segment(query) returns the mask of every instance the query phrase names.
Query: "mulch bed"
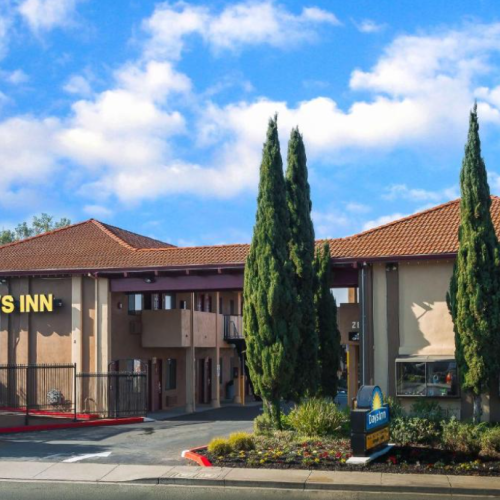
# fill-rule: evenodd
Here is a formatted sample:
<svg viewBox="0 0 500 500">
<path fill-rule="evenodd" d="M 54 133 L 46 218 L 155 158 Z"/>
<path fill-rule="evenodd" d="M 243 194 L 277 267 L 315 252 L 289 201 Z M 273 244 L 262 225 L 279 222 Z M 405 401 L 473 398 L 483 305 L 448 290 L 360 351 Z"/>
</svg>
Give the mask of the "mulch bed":
<svg viewBox="0 0 500 500">
<path fill-rule="evenodd" d="M 500 459 L 491 457 L 480 457 L 457 453 L 444 450 L 420 447 L 395 447 L 387 454 L 365 466 L 357 466 L 349 465 L 345 462 L 351 455 L 350 443 L 348 439 L 317 441 L 308 441 L 300 443 L 287 442 L 278 446 L 271 438 L 267 443 L 265 439 L 257 442 L 257 450 L 234 452 L 226 456 L 215 456 L 206 450 L 197 451 L 207 457 L 214 466 L 244 468 L 301 469 L 339 471 L 361 471 L 393 473 L 443 474 L 493 476 L 500 476 Z"/>
</svg>

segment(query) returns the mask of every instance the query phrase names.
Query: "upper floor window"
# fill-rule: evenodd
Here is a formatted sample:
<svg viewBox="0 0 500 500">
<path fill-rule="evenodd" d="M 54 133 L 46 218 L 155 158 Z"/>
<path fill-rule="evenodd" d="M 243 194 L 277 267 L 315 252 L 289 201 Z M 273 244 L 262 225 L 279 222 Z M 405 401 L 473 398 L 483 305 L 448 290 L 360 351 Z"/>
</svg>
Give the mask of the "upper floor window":
<svg viewBox="0 0 500 500">
<path fill-rule="evenodd" d="M 175 305 L 176 303 L 175 298 L 175 294 L 164 294 L 163 297 L 163 308 L 166 310 L 175 309 Z"/>
<path fill-rule="evenodd" d="M 143 294 L 129 294 L 128 297 L 128 313 L 131 314 L 139 314 L 144 308 L 144 299 Z"/>
</svg>

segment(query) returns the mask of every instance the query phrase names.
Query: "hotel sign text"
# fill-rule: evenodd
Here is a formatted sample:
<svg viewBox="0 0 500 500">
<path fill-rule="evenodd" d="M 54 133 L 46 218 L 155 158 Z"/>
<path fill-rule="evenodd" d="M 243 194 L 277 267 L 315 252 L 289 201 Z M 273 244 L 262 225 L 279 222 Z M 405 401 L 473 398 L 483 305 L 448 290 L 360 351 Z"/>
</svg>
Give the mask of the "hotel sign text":
<svg viewBox="0 0 500 500">
<path fill-rule="evenodd" d="M 34 294 L 32 295 L 20 295 L 17 300 L 11 295 L 6 295 L 0 296 L 0 313 L 9 314 L 16 312 L 25 313 L 53 312 L 55 305 L 61 305 L 59 300 L 55 300 L 52 294 L 44 295 L 46 294 Z"/>
</svg>

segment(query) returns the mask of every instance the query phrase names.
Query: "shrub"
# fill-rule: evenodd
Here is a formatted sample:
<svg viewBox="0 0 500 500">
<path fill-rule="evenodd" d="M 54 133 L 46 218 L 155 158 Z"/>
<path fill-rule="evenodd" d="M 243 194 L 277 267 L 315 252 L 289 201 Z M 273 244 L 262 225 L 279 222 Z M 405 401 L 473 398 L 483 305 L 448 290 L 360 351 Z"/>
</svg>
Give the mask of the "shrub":
<svg viewBox="0 0 500 500">
<path fill-rule="evenodd" d="M 411 416 L 417 417 L 422 419 L 426 419 L 435 422 L 440 422 L 444 419 L 445 415 L 443 410 L 437 401 L 429 401 L 422 399 L 414 403 L 411 408 L 410 412 Z"/>
<path fill-rule="evenodd" d="M 312 398 L 300 404 L 293 409 L 288 417 L 289 423 L 292 428 L 299 433 L 306 436 L 321 436 L 338 433 L 342 430 L 346 420 L 346 414 L 339 410 L 333 401 L 328 399 Z"/>
<path fill-rule="evenodd" d="M 399 418 L 404 416 L 404 412 L 402 407 L 401 404 L 398 399 L 391 397 L 387 397 L 386 401 L 389 407 L 391 420 Z"/>
<path fill-rule="evenodd" d="M 406 446 L 410 444 L 432 444 L 438 442 L 440 438 L 441 430 L 440 425 L 435 422 L 430 421 L 426 419 L 415 417 L 398 417 L 391 420 L 391 441 L 402 446 Z"/>
<path fill-rule="evenodd" d="M 265 412 L 258 416 L 254 420 L 254 433 L 257 435 L 267 435 L 271 434 L 273 430 L 273 426 L 269 414 Z"/>
<path fill-rule="evenodd" d="M 251 434 L 243 432 L 231 433 L 228 440 L 229 444 L 233 450 L 238 451 L 247 451 L 255 449 L 255 442 L 253 437 Z"/>
<path fill-rule="evenodd" d="M 481 445 L 481 449 L 483 453 L 488 454 L 500 454 L 500 426 L 496 426 L 486 430 L 482 436 Z"/>
<path fill-rule="evenodd" d="M 216 437 L 211 440 L 207 448 L 209 453 L 218 456 L 224 456 L 229 454 L 233 450 L 228 440 L 224 438 Z"/>
<path fill-rule="evenodd" d="M 448 421 L 443 423 L 442 446 L 451 451 L 472 454 L 477 454 L 481 449 L 482 437 L 486 430 L 486 424 L 482 423 L 477 425 L 471 423 L 458 421 L 454 416 Z"/>
</svg>

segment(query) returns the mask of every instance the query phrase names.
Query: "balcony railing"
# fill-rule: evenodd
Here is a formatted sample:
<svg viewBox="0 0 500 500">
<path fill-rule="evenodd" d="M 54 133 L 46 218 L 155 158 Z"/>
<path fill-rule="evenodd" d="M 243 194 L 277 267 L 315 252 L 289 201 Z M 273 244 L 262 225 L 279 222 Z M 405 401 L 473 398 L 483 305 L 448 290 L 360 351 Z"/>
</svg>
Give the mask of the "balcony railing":
<svg viewBox="0 0 500 500">
<path fill-rule="evenodd" d="M 243 325 L 242 316 L 238 316 L 224 315 L 224 340 L 227 341 L 236 340 L 240 340 L 244 339 L 243 330 Z"/>
</svg>

